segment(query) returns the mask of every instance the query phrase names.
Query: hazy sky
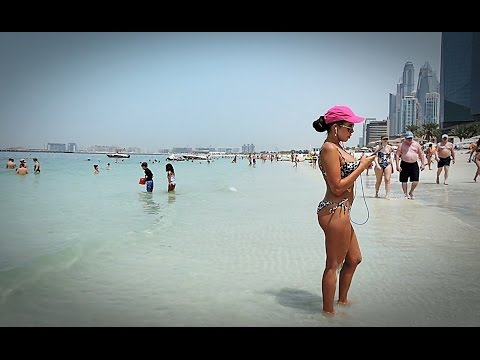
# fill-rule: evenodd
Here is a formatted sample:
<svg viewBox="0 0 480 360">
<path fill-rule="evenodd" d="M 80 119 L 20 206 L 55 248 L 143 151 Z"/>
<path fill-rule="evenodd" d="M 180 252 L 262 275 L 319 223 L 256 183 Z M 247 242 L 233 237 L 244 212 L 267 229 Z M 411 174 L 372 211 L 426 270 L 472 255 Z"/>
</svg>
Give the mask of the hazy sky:
<svg viewBox="0 0 480 360">
<path fill-rule="evenodd" d="M 263 33 L 0 33 L 0 148 L 15 146 L 42 148 L 49 142 L 75 142 L 79 146 L 100 145 L 137 146 L 151 151 L 174 147 L 240 147 L 244 144 L 253 143 L 257 151 L 270 150 L 307 149 L 311 146 L 318 146 L 325 140 L 325 133 L 317 133 L 310 124 L 333 105 L 348 105 L 359 115 L 384 120 L 388 115 L 388 93 L 394 93 L 405 63 L 411 60 L 415 66 L 415 82 L 420 68 L 427 60 L 439 77 L 441 33 L 325 33 Z M 357 145 L 361 126 L 357 126 L 357 130 L 347 145 Z"/>
</svg>

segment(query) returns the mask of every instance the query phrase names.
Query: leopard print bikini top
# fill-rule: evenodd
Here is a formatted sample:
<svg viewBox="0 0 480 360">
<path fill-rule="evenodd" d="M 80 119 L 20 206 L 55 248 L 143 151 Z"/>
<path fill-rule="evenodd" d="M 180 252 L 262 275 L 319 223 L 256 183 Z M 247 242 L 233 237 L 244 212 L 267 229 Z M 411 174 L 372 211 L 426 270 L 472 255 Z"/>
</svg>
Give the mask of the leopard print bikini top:
<svg viewBox="0 0 480 360">
<path fill-rule="evenodd" d="M 341 178 L 344 178 L 351 174 L 355 169 L 357 169 L 360 163 L 360 160 L 353 161 L 349 162 L 345 159 L 342 153 L 338 147 L 337 148 L 338 152 L 341 157 L 343 160 L 343 164 L 341 164 L 340 168 Z M 319 159 L 319 167 L 323 175 L 326 176 L 326 172 L 321 163 L 320 156 Z"/>
</svg>

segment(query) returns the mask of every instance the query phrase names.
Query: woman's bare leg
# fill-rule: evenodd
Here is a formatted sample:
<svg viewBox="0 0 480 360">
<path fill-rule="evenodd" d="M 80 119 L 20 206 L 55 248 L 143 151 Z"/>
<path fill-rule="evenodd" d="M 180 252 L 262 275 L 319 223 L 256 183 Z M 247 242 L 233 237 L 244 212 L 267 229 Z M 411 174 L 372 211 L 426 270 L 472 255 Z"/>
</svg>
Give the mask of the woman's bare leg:
<svg viewBox="0 0 480 360">
<path fill-rule="evenodd" d="M 390 165 L 386 167 L 384 171 L 385 181 L 386 196 L 388 199 L 391 189 L 391 184 L 392 166 L 394 165 Z"/>
<path fill-rule="evenodd" d="M 383 169 L 375 167 L 376 182 L 375 187 L 376 194 L 375 197 L 378 197 L 378 193 L 380 188 L 383 176 L 384 171 L 383 170 Z"/>
<path fill-rule="evenodd" d="M 342 269 L 340 273 L 339 288 L 339 293 L 338 302 L 341 304 L 348 304 L 348 293 L 355 270 L 358 265 L 361 261 L 362 257 L 358 242 L 355 231 L 350 224 L 351 232 L 351 237 L 350 244 Z"/>
<path fill-rule="evenodd" d="M 477 169 L 474 179 L 475 182 L 478 175 L 479 177 L 480 175 L 480 160 L 475 160 L 475 163 L 477 167 Z"/>
<path fill-rule="evenodd" d="M 349 249 L 352 236 L 352 228 L 350 223 L 349 212 L 340 207 L 332 214 L 330 214 L 328 208 L 323 209 L 318 216 L 319 223 L 325 234 L 326 261 L 325 268 L 322 279 L 322 288 L 323 310 L 325 314 L 334 314 L 334 301 L 337 279 L 337 272 L 344 262 L 346 256 Z"/>
</svg>

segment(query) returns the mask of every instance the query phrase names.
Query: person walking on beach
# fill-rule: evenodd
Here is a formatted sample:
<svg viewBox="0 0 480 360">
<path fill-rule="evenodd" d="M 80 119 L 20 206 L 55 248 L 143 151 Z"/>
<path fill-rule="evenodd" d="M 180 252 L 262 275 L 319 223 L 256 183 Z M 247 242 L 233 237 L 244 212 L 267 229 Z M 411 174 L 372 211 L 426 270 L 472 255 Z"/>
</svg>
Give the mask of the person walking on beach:
<svg viewBox="0 0 480 360">
<path fill-rule="evenodd" d="M 153 192 L 154 185 L 153 180 L 153 175 L 152 171 L 148 168 L 148 163 L 146 162 L 142 162 L 141 166 L 145 173 L 145 179 L 146 191 L 149 192 Z"/>
<path fill-rule="evenodd" d="M 429 170 L 433 170 L 431 168 L 432 158 L 435 154 L 435 150 L 433 147 L 433 143 L 430 143 L 427 148 L 426 151 L 426 155 L 427 163 Z"/>
<path fill-rule="evenodd" d="M 476 145 L 476 151 L 474 159 L 475 164 L 477 167 L 477 169 L 473 180 L 476 182 L 477 177 L 480 176 L 480 138 L 479 138 Z"/>
<path fill-rule="evenodd" d="M 33 158 L 34 164 L 34 174 L 39 174 L 40 172 L 40 164 L 37 158 Z"/>
<path fill-rule="evenodd" d="M 413 133 L 410 131 L 406 131 L 405 140 L 401 143 L 397 150 L 396 165 L 397 171 L 400 173 L 399 178 L 405 198 L 410 199 L 414 199 L 413 193 L 419 182 L 419 174 L 418 159 L 421 158 L 421 166 L 420 170 L 423 171 L 425 167 L 425 156 L 420 144 L 413 140 Z M 412 183 L 409 193 L 408 190 L 407 184 L 409 178 Z"/>
<path fill-rule="evenodd" d="M 448 185 L 448 179 L 450 163 L 452 160 L 455 165 L 455 156 L 454 147 L 453 143 L 449 142 L 447 134 L 442 134 L 442 141 L 437 144 L 435 155 L 436 160 L 438 169 L 437 170 L 436 183 L 439 184 L 439 178 L 443 168 L 444 170 L 444 185 Z"/>
<path fill-rule="evenodd" d="M 466 162 L 470 163 L 472 160 L 472 158 L 475 159 L 476 150 L 478 149 L 478 144 L 477 146 L 474 142 L 469 145 L 469 152 L 470 150 L 469 156 L 469 160 Z M 479 139 L 480 141 L 480 138 Z"/>
<path fill-rule="evenodd" d="M 167 163 L 169 164 L 166 164 L 166 169 L 168 184 L 168 192 L 171 192 L 175 190 L 176 185 L 175 172 L 172 164 L 171 163 Z"/>
<path fill-rule="evenodd" d="M 9 158 L 6 164 L 6 168 L 9 169 L 16 169 L 17 166 L 16 163 L 15 163 L 13 158 Z"/>
<path fill-rule="evenodd" d="M 390 195 L 391 187 L 391 177 L 393 170 L 392 155 L 393 149 L 388 143 L 389 138 L 387 134 L 381 137 L 381 142 L 378 146 L 374 153 L 377 156 L 375 168 L 376 181 L 375 188 L 376 192 L 375 196 L 377 199 L 382 180 L 384 177 L 385 181 L 386 198 L 389 199 Z"/>
<path fill-rule="evenodd" d="M 335 314 L 334 305 L 334 300 L 337 282 L 337 271 L 340 270 L 339 281 L 338 304 L 348 304 L 348 293 L 355 270 L 362 258 L 356 234 L 350 221 L 350 211 L 354 197 L 353 189 L 355 181 L 373 162 L 375 156 L 362 156 L 358 161 L 342 147 L 341 142 L 347 141 L 352 136 L 354 123 L 364 122 L 365 118 L 355 115 L 351 109 L 345 106 L 334 106 L 312 124 L 315 130 L 319 132 L 327 131 L 327 137 L 319 153 L 318 165 L 323 175 L 326 185 L 326 192 L 324 198 L 317 207 L 317 214 L 318 222 L 325 235 L 326 262 L 322 278 L 322 288 L 323 310 L 324 314 L 331 315 Z"/>
</svg>

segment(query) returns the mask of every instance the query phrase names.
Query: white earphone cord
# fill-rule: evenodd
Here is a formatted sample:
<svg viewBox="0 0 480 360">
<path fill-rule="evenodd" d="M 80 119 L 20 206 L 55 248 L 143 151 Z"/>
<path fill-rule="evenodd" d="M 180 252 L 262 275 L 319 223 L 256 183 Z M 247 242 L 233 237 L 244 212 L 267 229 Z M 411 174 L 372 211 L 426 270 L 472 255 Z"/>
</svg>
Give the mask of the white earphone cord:
<svg viewBox="0 0 480 360">
<path fill-rule="evenodd" d="M 367 213 L 367 217 L 366 220 L 362 223 L 357 223 L 351 219 L 351 213 L 349 213 L 350 219 L 351 222 L 357 225 L 362 225 L 366 224 L 369 219 L 369 211 L 365 196 L 364 191 L 363 184 L 363 180 L 361 175 L 359 175 L 361 183 L 362 191 L 363 198 L 365 205 Z M 354 198 L 356 198 L 356 186 L 355 187 L 354 194 Z M 356 181 L 355 180 L 355 185 L 356 185 Z"/>
</svg>

